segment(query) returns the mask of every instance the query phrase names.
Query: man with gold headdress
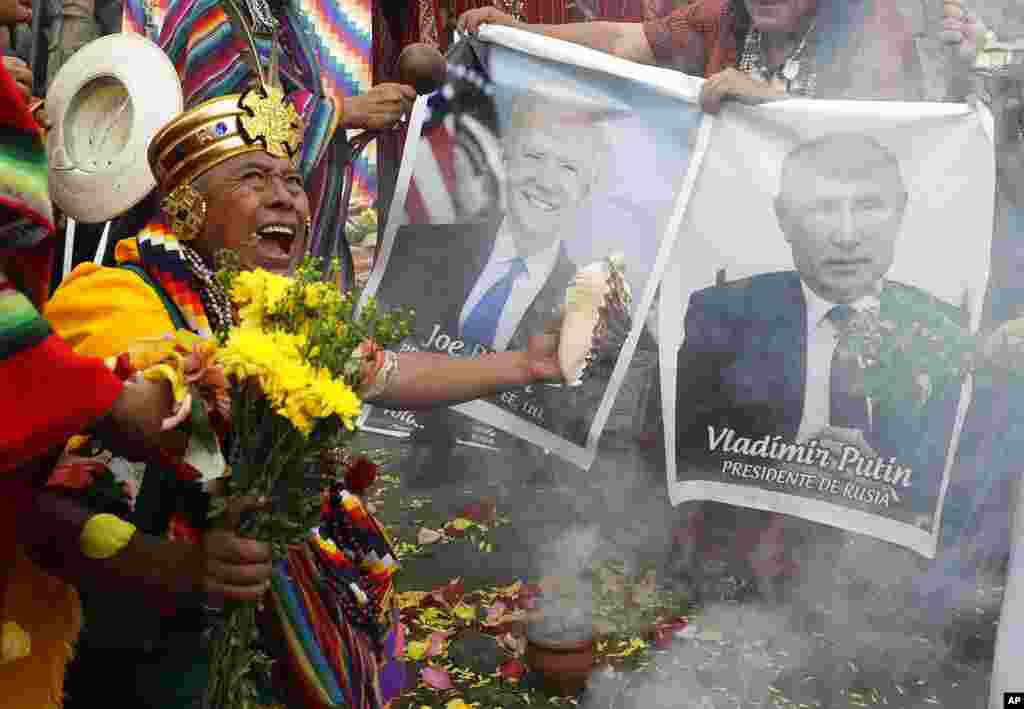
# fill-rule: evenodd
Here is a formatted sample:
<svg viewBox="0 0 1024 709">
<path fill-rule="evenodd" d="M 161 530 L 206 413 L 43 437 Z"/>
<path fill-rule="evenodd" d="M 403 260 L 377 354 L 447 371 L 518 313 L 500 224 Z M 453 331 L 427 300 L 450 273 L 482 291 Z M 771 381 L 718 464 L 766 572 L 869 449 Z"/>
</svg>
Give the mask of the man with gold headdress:
<svg viewBox="0 0 1024 709">
<path fill-rule="evenodd" d="M 389 83 L 377 85 L 360 95 L 348 97 L 340 103 L 326 91 L 321 58 L 308 21 L 292 0 L 176 0 L 167 3 L 167 13 L 162 19 L 146 17 L 149 37 L 169 55 L 181 78 L 186 108 L 215 97 L 242 92 L 257 81 L 257 62 L 266 66 L 307 127 L 297 165 L 310 200 L 312 235 L 309 251 L 321 257 L 339 256 L 349 285 L 354 269 L 345 236 L 345 206 L 342 202 L 344 167 L 349 158 L 345 129 L 388 129 L 410 111 L 416 94 L 411 86 Z M 247 33 L 252 34 L 254 49 L 250 49 Z"/>
<path fill-rule="evenodd" d="M 262 66 L 257 87 L 202 102 L 166 125 L 149 144 L 149 160 L 163 196 L 161 211 L 135 238 L 117 243 L 117 267 L 79 265 L 55 294 L 46 311 L 55 328 L 78 352 L 108 357 L 128 350 L 135 342 L 184 328 L 205 337 L 232 326 L 234 316 L 226 295 L 212 274 L 214 256 L 223 249 L 236 253 L 243 267 L 287 272 L 304 256 L 310 236 L 311 209 L 300 172 L 304 127 L 302 118 Z M 198 482 L 179 482 L 172 473 L 148 469 L 136 507 L 137 531 L 124 521 L 122 549 L 107 549 L 107 560 L 116 560 L 135 545 L 145 546 L 152 558 L 152 572 L 141 568 L 135 584 L 102 594 L 116 605 L 117 623 L 93 623 L 102 635 L 117 630 L 128 635 L 106 644 L 106 649 L 121 646 L 124 653 L 97 652 L 92 637 L 80 652 L 80 675 L 95 677 L 89 668 L 119 666 L 125 703 L 136 701 L 148 706 L 194 706 L 201 698 L 208 668 L 202 642 L 202 599 L 256 600 L 265 592 L 270 572 L 268 547 L 225 530 L 205 530 L 206 497 Z M 552 337 L 533 337 L 525 351 L 501 353 L 467 361 L 423 353 L 387 354 L 361 395 L 374 403 L 410 408 L 441 405 L 561 376 Z M 171 518 L 184 520 L 200 539 L 198 546 L 166 538 Z M 60 551 L 74 564 L 88 564 L 71 534 Z M 152 609 L 154 598 L 169 598 L 177 612 L 161 621 Z M 71 687 L 83 703 L 89 700 L 84 685 Z M 232 515 L 236 521 L 243 508 L 257 503 L 248 500 Z M 104 701 L 111 701 L 110 686 L 104 688 Z"/>
</svg>

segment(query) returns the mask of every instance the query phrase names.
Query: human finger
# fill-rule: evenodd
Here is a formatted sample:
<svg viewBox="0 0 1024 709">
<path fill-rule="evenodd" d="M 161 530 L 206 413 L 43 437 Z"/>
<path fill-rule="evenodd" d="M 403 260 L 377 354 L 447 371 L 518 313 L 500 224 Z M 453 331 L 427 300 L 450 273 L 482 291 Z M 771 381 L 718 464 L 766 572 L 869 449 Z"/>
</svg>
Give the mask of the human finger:
<svg viewBox="0 0 1024 709">
<path fill-rule="evenodd" d="M 228 563 L 216 558 L 209 558 L 206 565 L 206 579 L 226 586 L 241 587 L 254 587 L 262 585 L 269 579 L 272 572 L 272 566 L 270 562 L 258 563 Z"/>
<path fill-rule="evenodd" d="M 245 515 L 267 509 L 270 505 L 269 500 L 251 495 L 246 495 L 231 499 L 228 503 L 224 514 L 220 521 L 220 528 L 234 530 L 238 529 Z"/>
<path fill-rule="evenodd" d="M 270 586 L 269 580 L 253 586 L 235 586 L 212 579 L 208 579 L 203 582 L 206 595 L 241 602 L 258 602 L 263 598 Z"/>
<path fill-rule="evenodd" d="M 402 100 L 410 105 L 416 100 L 417 96 L 416 90 L 411 85 L 401 84 L 395 84 Z"/>
<path fill-rule="evenodd" d="M 268 562 L 271 558 L 270 547 L 266 543 L 251 539 L 242 538 L 230 531 L 223 529 L 216 529 L 208 532 L 204 537 L 204 549 L 207 559 L 232 564 L 259 564 Z"/>
<path fill-rule="evenodd" d="M 702 109 L 706 113 L 714 115 L 720 112 L 723 95 L 722 82 L 713 77 L 705 82 L 700 93 L 699 102 Z"/>
</svg>

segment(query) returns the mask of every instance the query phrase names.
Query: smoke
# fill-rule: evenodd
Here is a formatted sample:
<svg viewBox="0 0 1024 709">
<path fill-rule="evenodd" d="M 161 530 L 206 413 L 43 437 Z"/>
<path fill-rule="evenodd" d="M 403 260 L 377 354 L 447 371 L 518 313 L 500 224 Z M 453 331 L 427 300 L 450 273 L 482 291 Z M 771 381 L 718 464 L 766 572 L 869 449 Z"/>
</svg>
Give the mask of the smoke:
<svg viewBox="0 0 1024 709">
<path fill-rule="evenodd" d="M 765 587 L 755 600 L 709 603 L 699 610 L 668 651 L 655 654 L 652 667 L 636 673 L 616 673 L 600 667 L 591 677 L 584 703 L 585 709 L 663 709 L 727 707 L 887 705 L 898 707 L 981 707 L 987 698 L 992 640 L 976 637 L 992 630 L 992 614 L 998 611 L 999 594 L 974 594 L 969 607 L 945 608 L 941 619 L 936 619 L 921 602 L 921 579 L 930 564 L 913 553 L 887 543 L 814 525 L 806 530 L 815 533 L 799 554 L 799 575 L 773 596 Z M 951 625 L 961 614 L 970 629 L 950 633 Z M 972 653 L 963 640 L 973 635 L 980 651 Z"/>
</svg>

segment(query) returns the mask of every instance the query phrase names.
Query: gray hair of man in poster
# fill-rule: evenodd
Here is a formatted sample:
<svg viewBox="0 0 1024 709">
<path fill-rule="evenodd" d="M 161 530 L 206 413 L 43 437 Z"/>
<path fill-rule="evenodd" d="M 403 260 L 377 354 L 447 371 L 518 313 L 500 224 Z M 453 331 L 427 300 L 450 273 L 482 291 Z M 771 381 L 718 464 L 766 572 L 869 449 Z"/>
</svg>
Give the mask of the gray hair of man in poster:
<svg viewBox="0 0 1024 709">
<path fill-rule="evenodd" d="M 610 148 L 602 121 L 608 113 L 572 104 L 533 93 L 515 99 L 502 138 L 503 151 L 506 223 L 513 229 L 522 255 L 540 251 L 567 234 L 581 207 L 590 196 L 604 169 Z"/>
<path fill-rule="evenodd" d="M 795 266 L 806 286 L 826 301 L 847 304 L 874 293 L 893 264 L 896 240 L 901 232 L 908 196 L 899 163 L 892 153 L 873 137 L 852 133 L 839 133 L 825 136 L 799 145 L 787 154 L 781 168 L 779 193 L 775 201 L 775 209 L 780 227 L 791 249 Z"/>
</svg>

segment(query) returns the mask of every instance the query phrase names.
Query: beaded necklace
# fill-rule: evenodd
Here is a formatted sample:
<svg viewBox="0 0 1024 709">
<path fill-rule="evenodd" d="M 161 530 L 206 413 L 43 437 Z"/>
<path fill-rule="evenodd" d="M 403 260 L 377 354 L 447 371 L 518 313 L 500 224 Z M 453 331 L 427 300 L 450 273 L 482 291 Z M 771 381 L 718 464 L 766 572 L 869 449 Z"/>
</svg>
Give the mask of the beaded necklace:
<svg viewBox="0 0 1024 709">
<path fill-rule="evenodd" d="M 773 68 L 769 67 L 765 59 L 762 47 L 762 36 L 759 30 L 753 29 L 747 34 L 739 64 L 740 70 L 789 94 L 800 96 L 813 96 L 816 90 L 817 72 L 813 59 L 813 51 L 807 51 L 808 44 L 813 45 L 813 37 L 816 21 L 813 21 L 804 33 L 799 43 L 780 66 Z"/>
<path fill-rule="evenodd" d="M 218 335 L 224 335 L 235 323 L 234 312 L 228 296 L 216 278 L 214 273 L 203 261 L 196 251 L 185 244 L 181 244 L 181 253 L 188 268 L 198 283 L 197 291 L 210 324 L 211 329 Z"/>
<path fill-rule="evenodd" d="M 523 8 L 525 0 L 500 0 L 505 10 L 509 14 L 517 21 L 522 21 L 526 18 L 523 17 Z"/>
</svg>

